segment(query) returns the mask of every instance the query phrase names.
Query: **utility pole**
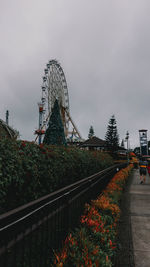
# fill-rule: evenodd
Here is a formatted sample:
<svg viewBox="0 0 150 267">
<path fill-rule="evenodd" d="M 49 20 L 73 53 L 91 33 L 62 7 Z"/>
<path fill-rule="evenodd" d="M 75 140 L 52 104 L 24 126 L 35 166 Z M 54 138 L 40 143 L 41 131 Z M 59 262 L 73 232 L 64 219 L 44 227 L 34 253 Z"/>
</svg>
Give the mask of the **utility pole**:
<svg viewBox="0 0 150 267">
<path fill-rule="evenodd" d="M 9 111 L 7 109 L 6 114 L 6 123 L 8 126 L 9 122 Z"/>
</svg>

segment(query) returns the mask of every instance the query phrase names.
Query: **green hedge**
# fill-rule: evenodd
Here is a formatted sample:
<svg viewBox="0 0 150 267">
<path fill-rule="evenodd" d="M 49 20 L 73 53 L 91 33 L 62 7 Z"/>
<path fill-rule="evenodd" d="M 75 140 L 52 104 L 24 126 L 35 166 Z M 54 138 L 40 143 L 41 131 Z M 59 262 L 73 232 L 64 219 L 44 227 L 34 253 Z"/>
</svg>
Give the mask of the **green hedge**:
<svg viewBox="0 0 150 267">
<path fill-rule="evenodd" d="M 84 151 L 77 148 L 69 147 L 63 147 L 43 145 L 37 145 L 31 142 L 23 141 L 13 141 L 9 139 L 0 140 L 0 213 L 7 211 L 36 199 L 83 178 L 87 177 L 113 164 L 112 158 L 108 155 L 103 153 Z"/>
<path fill-rule="evenodd" d="M 102 267 L 110 267 L 114 266 L 114 259 L 119 251 L 120 244 L 118 242 L 118 226 L 120 222 L 120 217 L 121 211 L 119 207 L 122 194 L 126 184 L 129 174 L 133 167 L 132 163 L 129 166 L 123 169 L 116 173 L 107 186 L 100 194 L 96 200 L 92 200 L 90 204 L 85 204 L 85 208 L 84 213 L 81 217 L 80 223 L 79 227 L 71 232 L 69 232 L 65 240 L 64 240 L 62 248 L 58 250 L 59 251 L 54 250 L 54 259 L 52 259 L 52 264 L 49 266 L 77 267 L 75 266 Z"/>
</svg>

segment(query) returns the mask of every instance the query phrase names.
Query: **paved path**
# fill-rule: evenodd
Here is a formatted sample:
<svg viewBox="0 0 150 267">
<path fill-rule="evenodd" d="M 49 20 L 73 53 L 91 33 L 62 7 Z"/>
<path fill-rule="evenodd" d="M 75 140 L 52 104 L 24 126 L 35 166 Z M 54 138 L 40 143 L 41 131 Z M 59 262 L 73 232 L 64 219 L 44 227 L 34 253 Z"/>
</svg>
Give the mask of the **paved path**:
<svg viewBox="0 0 150 267">
<path fill-rule="evenodd" d="M 141 185 L 140 183 L 139 172 L 138 170 L 134 170 L 132 183 L 129 190 L 130 200 L 130 208 L 131 224 L 132 242 L 133 240 L 134 259 L 135 267 L 150 267 L 150 178 L 147 173 L 146 179 L 146 183 Z"/>
</svg>

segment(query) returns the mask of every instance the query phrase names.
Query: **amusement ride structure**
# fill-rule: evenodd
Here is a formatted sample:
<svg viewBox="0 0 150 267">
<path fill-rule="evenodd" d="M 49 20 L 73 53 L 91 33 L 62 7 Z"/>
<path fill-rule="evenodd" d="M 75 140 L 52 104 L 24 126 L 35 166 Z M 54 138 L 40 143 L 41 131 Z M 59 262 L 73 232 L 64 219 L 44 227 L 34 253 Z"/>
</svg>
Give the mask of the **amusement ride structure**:
<svg viewBox="0 0 150 267">
<path fill-rule="evenodd" d="M 66 140 L 68 142 L 80 141 L 82 138 L 70 115 L 69 106 L 69 97 L 67 84 L 64 72 L 58 61 L 54 60 L 50 60 L 46 65 L 46 69 L 45 67 L 44 72 L 42 87 L 42 95 L 41 100 L 38 104 L 39 108 L 39 126 L 38 130 L 35 131 L 36 137 L 35 142 L 38 138 L 39 144 L 42 142 L 45 132 L 48 126 L 49 118 L 50 118 L 55 101 L 57 99 L 59 104 L 62 121 L 63 123 Z"/>
</svg>

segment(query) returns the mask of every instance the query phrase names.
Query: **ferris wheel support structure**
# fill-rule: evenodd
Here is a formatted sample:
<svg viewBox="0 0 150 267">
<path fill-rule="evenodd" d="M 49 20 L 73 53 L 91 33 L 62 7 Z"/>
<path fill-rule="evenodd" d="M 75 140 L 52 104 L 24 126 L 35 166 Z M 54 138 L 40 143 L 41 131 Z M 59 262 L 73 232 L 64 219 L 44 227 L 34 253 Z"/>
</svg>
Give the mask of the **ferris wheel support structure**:
<svg viewBox="0 0 150 267">
<path fill-rule="evenodd" d="M 69 97 L 67 84 L 64 72 L 58 61 L 54 60 L 50 60 L 46 66 L 47 66 L 45 70 L 44 69 L 45 74 L 43 77 L 41 102 L 39 104 L 38 102 L 39 110 L 39 126 L 38 130 L 35 131 L 36 137 L 35 141 L 39 138 L 39 144 L 41 143 L 45 134 L 45 132 L 48 126 L 49 118 L 50 118 L 55 101 L 57 99 L 59 104 L 61 116 L 64 128 L 65 138 L 66 136 L 66 141 L 78 141 L 82 140 L 82 138 L 70 115 L 69 106 Z"/>
</svg>

